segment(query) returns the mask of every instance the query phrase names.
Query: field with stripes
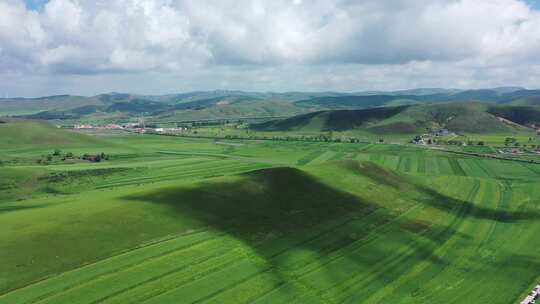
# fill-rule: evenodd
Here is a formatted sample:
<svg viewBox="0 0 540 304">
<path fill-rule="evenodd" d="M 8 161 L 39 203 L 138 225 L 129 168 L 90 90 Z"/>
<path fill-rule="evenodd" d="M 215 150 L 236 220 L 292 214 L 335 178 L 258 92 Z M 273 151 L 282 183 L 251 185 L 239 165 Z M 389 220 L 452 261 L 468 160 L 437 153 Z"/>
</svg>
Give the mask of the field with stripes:
<svg viewBox="0 0 540 304">
<path fill-rule="evenodd" d="M 407 146 L 370 144 L 252 141 L 216 141 L 205 139 L 126 135 L 97 139 L 87 144 L 79 142 L 61 144 L 59 148 L 77 153 L 105 151 L 111 160 L 99 162 L 36 164 L 29 161 L 55 147 L 47 145 L 19 145 L 2 148 L 0 157 L 7 160 L 0 170 L 0 303 L 412 303 L 517 303 L 540 277 L 540 165 L 521 162 L 472 157 Z"/>
</svg>

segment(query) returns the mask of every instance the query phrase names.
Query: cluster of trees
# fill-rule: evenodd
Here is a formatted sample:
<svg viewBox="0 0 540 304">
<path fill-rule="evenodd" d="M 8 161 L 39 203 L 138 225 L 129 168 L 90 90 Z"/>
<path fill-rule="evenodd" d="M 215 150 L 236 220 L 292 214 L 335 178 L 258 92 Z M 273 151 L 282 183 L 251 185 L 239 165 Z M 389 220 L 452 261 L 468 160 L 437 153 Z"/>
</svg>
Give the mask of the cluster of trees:
<svg viewBox="0 0 540 304">
<path fill-rule="evenodd" d="M 471 140 L 468 140 L 467 143 L 468 146 L 478 145 L 479 146 L 483 146 L 485 145 L 484 141 L 481 141 L 475 142 Z"/>
<path fill-rule="evenodd" d="M 345 138 L 334 138 L 330 135 L 325 134 L 321 134 L 317 136 L 307 136 L 303 135 L 299 136 L 271 136 L 273 137 L 265 136 L 259 136 L 253 135 L 247 136 L 231 135 L 227 135 L 223 138 L 228 139 L 239 139 L 262 140 L 287 141 L 297 141 L 320 142 L 334 142 L 339 143 L 343 142 L 350 143 L 358 143 L 362 142 L 358 139 L 353 137 Z M 384 142 L 384 139 L 379 139 L 379 142 Z"/>
<path fill-rule="evenodd" d="M 197 127 L 212 126 L 216 126 L 234 124 L 243 124 L 245 120 L 237 119 L 239 120 L 231 119 L 226 119 L 222 120 L 202 121 L 196 121 L 192 122 L 185 126 Z"/>
<path fill-rule="evenodd" d="M 527 144 L 522 144 L 518 142 L 516 138 L 512 137 L 508 137 L 506 138 L 505 139 L 505 143 L 504 141 L 505 146 L 521 147 L 526 148 L 527 146 Z M 540 148 L 540 145 L 530 144 L 528 146 L 533 149 Z M 530 143 L 534 140 L 530 137 L 529 136 L 528 142 Z"/>
<path fill-rule="evenodd" d="M 108 155 L 104 153 L 103 152 L 95 155 L 91 154 L 85 154 L 80 157 L 75 156 L 72 152 L 68 152 L 64 153 L 59 149 L 55 149 L 53 152 L 45 156 L 44 159 L 40 159 L 36 162 L 39 163 L 45 163 L 53 161 L 53 160 L 58 159 L 62 161 L 65 161 L 69 159 L 76 159 L 76 158 L 89 161 L 96 162 L 100 162 L 103 160 L 109 160 L 109 155 Z"/>
<path fill-rule="evenodd" d="M 480 146 L 484 146 L 485 144 L 485 142 L 484 141 L 480 141 L 474 142 L 476 141 L 469 140 L 466 142 L 458 140 L 451 140 L 445 141 L 441 140 L 437 140 L 436 143 L 437 144 L 457 145 L 461 145 L 460 146 L 465 144 L 468 146 L 473 146 L 475 145 Z"/>
<path fill-rule="evenodd" d="M 462 145 L 466 142 L 458 140 L 448 140 L 448 141 L 437 139 L 432 139 L 430 138 L 426 140 L 426 144 L 431 145 L 431 144 L 442 145 Z M 475 145 L 480 146 L 484 146 L 486 142 L 482 141 L 477 141 L 477 142 L 470 140 L 469 140 L 465 143 L 469 146 L 473 146 Z M 413 142 L 417 142 L 421 140 L 422 139 L 420 136 L 416 136 L 413 140 Z"/>
<path fill-rule="evenodd" d="M 217 139 L 221 138 L 233 140 L 235 139 L 240 140 L 263 140 L 286 141 L 296 141 L 317 142 L 356 143 L 367 142 L 354 137 L 342 137 L 334 138 L 330 132 L 330 133 L 311 136 L 302 135 L 298 136 L 276 136 L 254 135 L 246 135 L 244 136 L 235 134 L 231 134 L 223 136 L 224 137 L 213 135 L 215 136 L 209 135 L 193 136 L 185 133 L 181 134 L 159 134 L 157 135 L 164 136 L 195 137 Z M 378 143 L 383 143 L 386 141 L 382 138 L 378 138 Z M 193 130 L 192 134 L 197 134 L 197 132 Z"/>
<path fill-rule="evenodd" d="M 102 153 L 94 155 L 88 154 L 84 154 L 81 159 L 94 162 L 100 162 L 103 160 L 109 160 L 109 155 L 106 154 L 102 152 Z"/>
<path fill-rule="evenodd" d="M 505 137 L 505 146 L 509 146 L 514 145 L 512 146 L 518 147 L 519 145 L 519 143 L 518 143 L 516 138 L 511 137 L 507 137 L 506 139 Z"/>
<path fill-rule="evenodd" d="M 219 126 L 229 124 L 236 122 L 237 121 L 229 120 L 220 120 L 216 121 L 198 121 L 189 123 L 189 126 L 187 127 L 195 127 L 214 126 Z"/>
<path fill-rule="evenodd" d="M 41 159 L 36 162 L 41 163 L 46 161 L 49 162 L 54 160 L 56 158 L 61 158 L 61 160 L 65 160 L 69 158 L 73 158 L 73 154 L 70 152 L 65 153 L 67 154 L 62 154 L 62 151 L 59 149 L 55 149 L 53 152 L 45 156 L 44 159 Z"/>
</svg>

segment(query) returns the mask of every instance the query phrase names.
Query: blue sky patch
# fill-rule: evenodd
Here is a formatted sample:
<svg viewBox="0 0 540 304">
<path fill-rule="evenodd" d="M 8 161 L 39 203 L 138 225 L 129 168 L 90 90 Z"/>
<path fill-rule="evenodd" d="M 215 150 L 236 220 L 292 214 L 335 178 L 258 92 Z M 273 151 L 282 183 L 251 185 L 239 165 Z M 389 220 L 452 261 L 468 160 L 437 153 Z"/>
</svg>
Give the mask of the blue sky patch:
<svg viewBox="0 0 540 304">
<path fill-rule="evenodd" d="M 39 10 L 43 8 L 44 6 L 48 1 L 49 0 L 25 0 L 26 6 L 31 10 Z"/>
</svg>

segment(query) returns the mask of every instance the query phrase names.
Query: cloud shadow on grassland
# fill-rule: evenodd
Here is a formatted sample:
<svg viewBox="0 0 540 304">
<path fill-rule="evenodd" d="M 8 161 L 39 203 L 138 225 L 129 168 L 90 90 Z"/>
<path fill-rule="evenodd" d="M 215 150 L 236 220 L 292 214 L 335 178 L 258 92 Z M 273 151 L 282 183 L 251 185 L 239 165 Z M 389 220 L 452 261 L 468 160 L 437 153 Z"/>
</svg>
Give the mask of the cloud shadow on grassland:
<svg viewBox="0 0 540 304">
<path fill-rule="evenodd" d="M 391 225 L 392 247 L 386 247 L 384 239 L 369 244 L 365 239 L 367 235 L 377 229 L 384 231 L 386 224 L 396 219 L 394 215 L 372 202 L 322 183 L 315 177 L 301 170 L 292 168 L 271 168 L 246 173 L 232 179 L 221 179 L 199 183 L 193 187 L 180 187 L 164 189 L 149 193 L 130 195 L 125 199 L 167 205 L 183 217 L 187 216 L 240 240 L 251 248 L 255 254 L 270 264 L 273 273 L 285 282 L 298 276 L 298 270 L 305 265 L 305 261 L 291 261 L 287 249 L 282 244 L 292 247 L 297 251 L 309 252 L 331 280 L 339 282 L 344 265 L 364 270 L 364 274 L 372 274 L 375 280 L 388 282 L 398 278 L 406 269 L 400 267 L 382 272 L 371 271 L 370 266 L 381 261 L 381 257 L 396 255 L 395 248 L 401 248 L 407 251 L 401 257 L 408 262 L 426 260 L 439 264 L 447 263 L 432 252 L 457 232 L 453 228 L 431 223 L 400 218 L 399 224 Z M 331 256 L 337 256 L 345 262 L 336 266 L 330 263 Z"/>
</svg>

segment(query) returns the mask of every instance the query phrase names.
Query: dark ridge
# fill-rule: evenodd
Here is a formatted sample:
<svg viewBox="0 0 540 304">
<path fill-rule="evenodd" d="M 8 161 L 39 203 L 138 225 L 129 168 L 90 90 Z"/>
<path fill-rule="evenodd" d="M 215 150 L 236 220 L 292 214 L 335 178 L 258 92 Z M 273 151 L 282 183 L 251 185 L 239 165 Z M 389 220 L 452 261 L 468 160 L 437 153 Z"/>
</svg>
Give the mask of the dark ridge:
<svg viewBox="0 0 540 304">
<path fill-rule="evenodd" d="M 71 111 L 44 111 L 38 113 L 27 115 L 15 116 L 17 117 L 29 119 L 48 120 L 55 120 L 76 119 L 80 118 L 80 115 L 75 114 L 70 112 Z"/>
<path fill-rule="evenodd" d="M 328 111 L 318 111 L 316 112 L 308 113 L 280 120 L 273 120 L 265 122 L 259 124 L 255 124 L 251 125 L 252 129 L 264 131 L 277 131 L 282 130 L 284 131 L 289 130 L 307 125 L 313 118 Z"/>
<path fill-rule="evenodd" d="M 408 99 L 403 96 L 383 95 L 370 95 L 368 96 L 347 96 L 325 97 L 320 97 L 304 100 L 297 101 L 295 104 L 301 106 L 308 106 L 312 105 L 321 106 L 328 108 L 358 107 L 371 107 L 382 106 L 389 102 L 393 100 L 400 99 Z"/>
<path fill-rule="evenodd" d="M 369 122 L 376 121 L 392 117 L 408 108 L 410 106 L 400 106 L 398 107 L 386 107 L 352 110 L 319 111 L 300 115 L 280 120 L 275 120 L 253 125 L 252 128 L 256 130 L 277 131 L 284 131 L 301 128 L 309 124 L 315 118 L 323 120 L 322 131 L 340 131 L 357 128 L 362 126 Z"/>
<path fill-rule="evenodd" d="M 93 105 L 86 105 L 88 106 L 83 106 L 72 109 L 70 111 L 73 113 L 81 115 L 85 115 L 95 113 L 100 111 L 104 109 L 104 107 L 103 106 Z"/>
<path fill-rule="evenodd" d="M 98 95 L 99 100 L 105 103 L 111 103 L 121 101 L 128 101 L 131 97 L 131 95 L 130 94 L 120 93 L 114 93 L 110 94 L 106 94 Z"/>
<path fill-rule="evenodd" d="M 367 129 L 370 131 L 377 134 L 386 134 L 390 133 L 401 134 L 409 134 L 417 132 L 418 130 L 421 126 L 420 126 L 416 124 L 405 122 L 397 122 L 388 124 L 385 125 L 377 126 L 369 128 Z"/>
<path fill-rule="evenodd" d="M 118 112 L 139 113 L 153 113 L 169 109 L 169 106 L 161 103 L 149 101 L 144 99 L 134 99 L 128 102 L 120 102 L 114 103 L 105 110 L 108 112 Z"/>
<path fill-rule="evenodd" d="M 540 110 L 537 108 L 529 106 L 501 106 L 497 107 L 491 107 L 487 110 L 490 114 L 504 118 L 518 124 L 525 125 L 537 124 L 540 123 Z"/>
<path fill-rule="evenodd" d="M 217 97 L 199 100 L 181 103 L 174 105 L 173 110 L 199 110 L 207 108 L 213 106 L 217 105 L 220 101 L 230 101 L 231 104 L 240 102 L 244 101 L 261 100 L 257 98 L 245 96 L 228 96 L 224 97 L 220 96 L 222 97 Z"/>
<path fill-rule="evenodd" d="M 326 131 L 342 131 L 360 127 L 371 121 L 376 121 L 389 118 L 401 112 L 410 106 L 401 106 L 399 107 L 385 107 L 368 109 L 358 110 L 339 110 L 327 112 L 327 117 L 324 129 Z"/>
</svg>

